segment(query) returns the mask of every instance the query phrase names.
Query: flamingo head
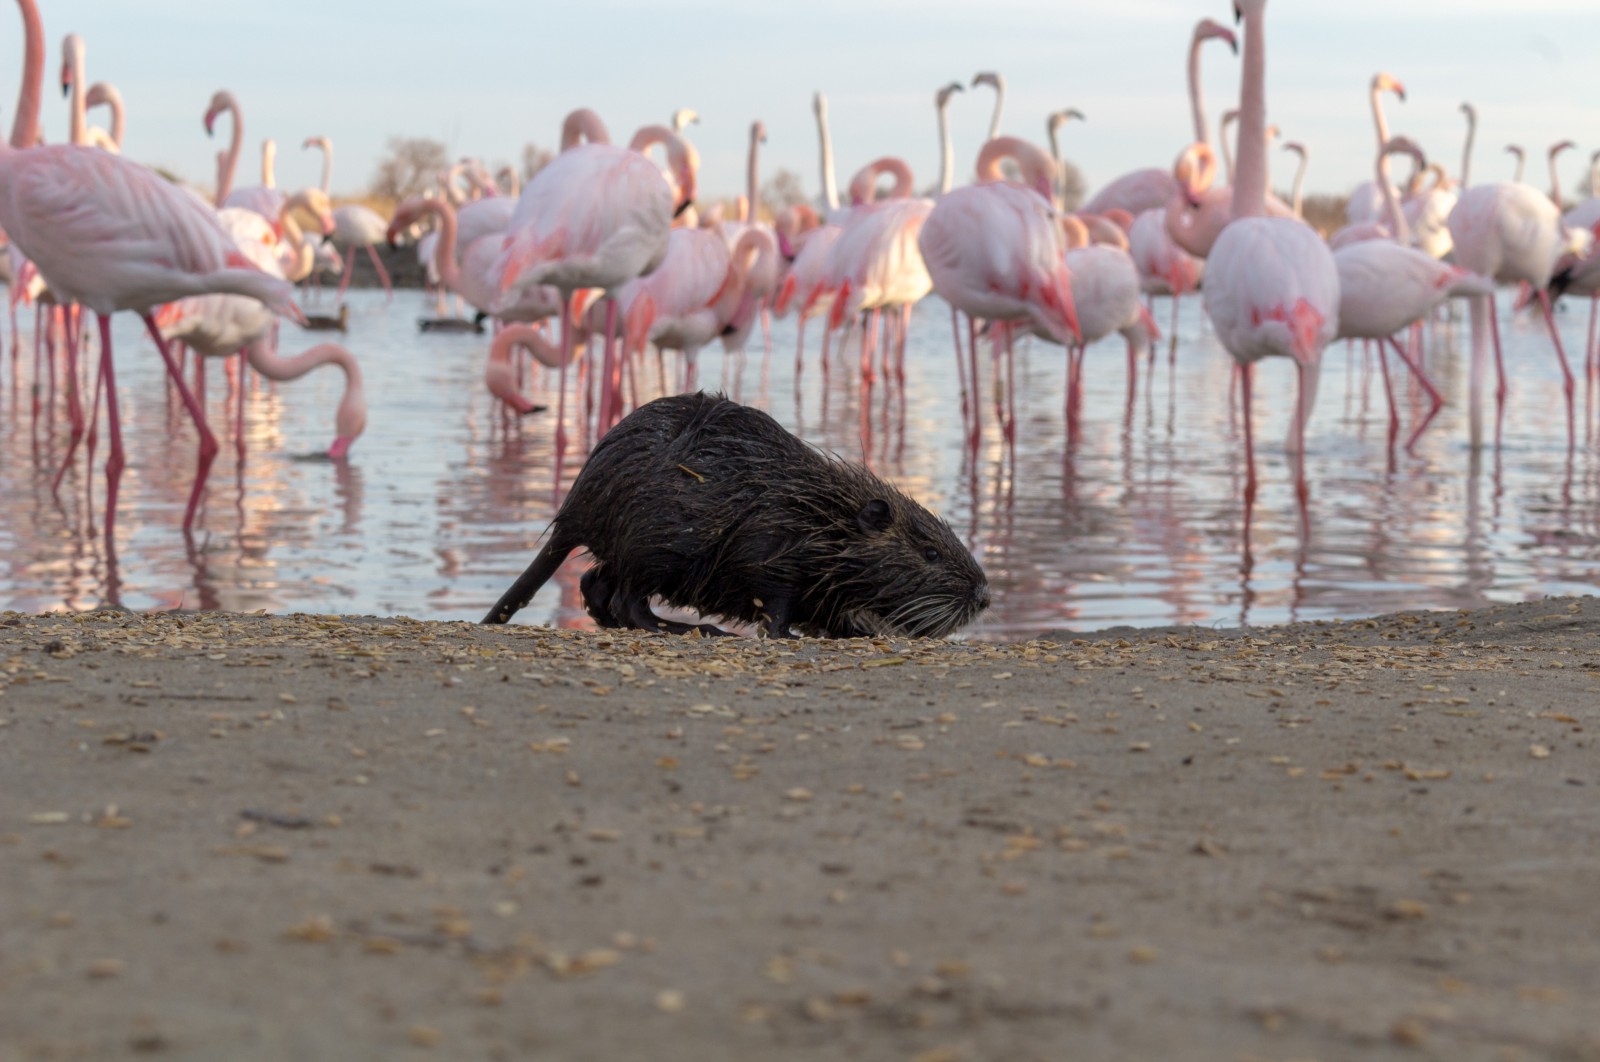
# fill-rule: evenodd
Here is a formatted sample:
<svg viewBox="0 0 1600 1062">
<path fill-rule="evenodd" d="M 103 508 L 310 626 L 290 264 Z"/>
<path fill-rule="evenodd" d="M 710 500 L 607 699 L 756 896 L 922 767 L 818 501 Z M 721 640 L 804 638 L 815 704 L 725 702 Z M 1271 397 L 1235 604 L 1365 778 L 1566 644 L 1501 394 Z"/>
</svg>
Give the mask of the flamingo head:
<svg viewBox="0 0 1600 1062">
<path fill-rule="evenodd" d="M 935 99 L 937 107 L 941 109 L 946 107 L 951 96 L 955 93 L 964 91 L 964 86 L 959 82 L 951 82 L 937 91 Z"/>
<path fill-rule="evenodd" d="M 1236 36 L 1231 29 L 1211 19 L 1207 18 L 1201 20 L 1196 26 L 1193 39 L 1196 43 L 1212 38 L 1225 40 L 1236 55 L 1238 51 L 1238 44 Z"/>
<path fill-rule="evenodd" d="M 302 150 L 308 149 L 314 147 L 325 149 L 329 146 L 330 140 L 325 136 L 313 136 L 305 139 L 302 144 Z"/>
<path fill-rule="evenodd" d="M 977 73 L 970 85 L 974 88 L 986 84 L 1001 93 L 1004 89 L 1004 79 L 999 73 L 990 71 Z"/>
<path fill-rule="evenodd" d="M 204 126 L 209 137 L 214 134 L 214 126 L 216 119 L 221 113 L 234 107 L 234 100 L 230 93 L 223 91 L 218 91 L 213 97 L 204 116 Z"/>
<path fill-rule="evenodd" d="M 1298 142 L 1286 142 L 1283 146 L 1283 150 L 1293 152 L 1303 159 L 1306 157 L 1307 153 L 1304 145 Z"/>
<path fill-rule="evenodd" d="M 1193 143 L 1180 154 L 1174 164 L 1173 176 L 1188 206 L 1198 209 L 1201 205 L 1201 197 L 1210 189 L 1216 178 L 1218 170 L 1217 156 L 1211 147 L 1204 143 Z"/>
<path fill-rule="evenodd" d="M 1052 113 L 1048 120 L 1048 129 L 1050 133 L 1054 133 L 1071 118 L 1086 122 L 1086 116 L 1076 108 L 1066 108 Z"/>
<path fill-rule="evenodd" d="M 1406 92 L 1402 83 L 1392 75 L 1385 72 L 1380 72 L 1374 76 L 1371 89 L 1375 92 L 1392 91 L 1402 103 L 1406 100 Z"/>
<path fill-rule="evenodd" d="M 63 60 L 60 81 L 64 96 L 70 91 L 72 81 L 72 73 L 74 65 L 81 65 L 84 47 L 82 39 L 78 34 L 69 34 L 64 38 L 62 50 Z"/>
<path fill-rule="evenodd" d="M 1383 146 L 1383 153 L 1387 155 L 1401 153 L 1409 155 L 1413 158 L 1419 171 L 1425 169 L 1427 165 L 1425 156 L 1419 145 L 1409 138 L 1402 136 L 1391 137 Z"/>
<path fill-rule="evenodd" d="M 681 108 L 673 113 L 671 125 L 675 131 L 679 131 L 691 124 L 698 124 L 700 120 L 699 113 L 691 108 Z"/>
<path fill-rule="evenodd" d="M 1576 143 L 1570 139 L 1566 139 L 1553 144 L 1550 148 L 1548 154 L 1549 158 L 1553 160 L 1556 156 L 1562 152 L 1576 147 Z"/>
<path fill-rule="evenodd" d="M 1476 123 L 1477 117 L 1477 113 L 1475 108 L 1471 103 L 1463 101 L 1460 105 L 1459 109 L 1467 116 L 1469 123 Z"/>
</svg>

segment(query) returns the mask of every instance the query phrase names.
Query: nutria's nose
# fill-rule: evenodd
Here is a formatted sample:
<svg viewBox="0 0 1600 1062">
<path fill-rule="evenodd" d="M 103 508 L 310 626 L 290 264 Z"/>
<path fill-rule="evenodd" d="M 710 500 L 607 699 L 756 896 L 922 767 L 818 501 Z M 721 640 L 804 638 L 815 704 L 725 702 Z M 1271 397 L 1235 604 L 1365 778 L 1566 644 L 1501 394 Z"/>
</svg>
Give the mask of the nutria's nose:
<svg viewBox="0 0 1600 1062">
<path fill-rule="evenodd" d="M 978 611 L 986 610 L 991 605 L 991 594 L 988 585 L 984 584 L 979 587 L 974 595 L 975 605 Z"/>
</svg>

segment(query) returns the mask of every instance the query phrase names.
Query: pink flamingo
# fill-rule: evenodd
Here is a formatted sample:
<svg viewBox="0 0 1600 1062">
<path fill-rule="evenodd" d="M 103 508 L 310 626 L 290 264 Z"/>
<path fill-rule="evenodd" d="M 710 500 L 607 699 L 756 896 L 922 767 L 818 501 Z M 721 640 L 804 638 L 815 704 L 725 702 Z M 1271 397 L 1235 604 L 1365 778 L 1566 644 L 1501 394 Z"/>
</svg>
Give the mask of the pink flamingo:
<svg viewBox="0 0 1600 1062">
<path fill-rule="evenodd" d="M 265 274 L 244 256 L 210 210 L 184 191 L 145 168 L 95 148 L 59 145 L 0 152 L 0 223 L 61 299 L 79 304 L 98 314 L 101 344 L 101 379 L 106 391 L 110 445 L 106 526 L 107 548 L 112 550 L 116 496 L 124 461 L 113 369 L 110 318 L 119 309 L 140 313 L 193 420 L 200 438 L 199 467 L 182 526 L 191 529 L 204 481 L 218 447 L 151 314 L 153 307 L 190 295 L 225 292 L 255 297 L 282 314 L 299 318 L 288 283 Z M 43 40 L 35 0 L 19 0 L 26 30 L 25 71 L 15 134 L 22 143 L 36 142 L 43 67 Z"/>
<path fill-rule="evenodd" d="M 491 349 L 485 372 L 485 382 L 490 393 L 519 413 L 525 414 L 542 411 L 548 407 L 534 404 L 521 394 L 516 378 L 513 356 L 517 348 L 527 349 L 538 363 L 547 368 L 558 369 L 563 366 L 562 353 L 559 347 L 549 342 L 537 325 L 525 322 L 516 322 L 505 325 L 497 331 L 491 343 Z"/>
<path fill-rule="evenodd" d="M 955 189 L 935 203 L 921 227 L 917 242 L 933 288 L 951 305 L 958 369 L 962 369 L 962 346 L 957 313 L 995 322 L 1025 321 L 1066 347 L 1080 339 L 1068 270 L 1063 261 L 1064 250 L 1052 207 L 1054 168 L 1049 157 L 1033 145 L 1012 136 L 988 140 L 976 159 L 979 183 Z M 975 399 L 978 367 L 974 343 L 969 351 L 971 382 L 961 372 L 963 410 L 970 409 L 968 443 L 975 448 L 979 433 L 978 403 Z M 1020 167 L 1024 184 L 1005 181 L 1000 164 L 1009 158 Z M 1002 424 L 1009 435 L 1015 432 L 1014 422 Z M 969 406 L 967 391 L 970 386 L 975 394 Z M 976 333 L 969 327 L 969 344 Z"/>
<path fill-rule="evenodd" d="M 495 309 L 501 298 L 492 267 L 503 243 L 504 229 L 487 228 L 481 223 L 486 213 L 472 209 L 479 204 L 469 204 L 458 213 L 444 198 L 410 200 L 398 206 L 385 235 L 392 242 L 400 233 L 423 217 L 432 216 L 438 226 L 438 237 L 433 248 L 433 264 L 444 287 L 462 297 L 481 313 L 492 314 L 503 322 L 530 323 L 561 313 L 561 296 L 553 287 L 535 286 L 523 289 L 515 303 Z M 520 415 L 542 410 L 518 392 L 513 381 L 508 387 L 496 369 L 485 372 L 491 391 Z M 479 217 L 472 242 L 460 254 L 459 217 L 474 213 Z M 515 345 L 527 347 L 543 362 L 542 352 L 519 340 Z M 504 197 L 477 201 L 485 205 L 497 202 Z M 510 359 L 512 346 L 503 347 L 505 358 Z M 549 363 L 551 367 L 563 367 L 559 358 Z M 491 363 L 499 357 L 491 349 Z"/>
<path fill-rule="evenodd" d="M 1081 339 L 1068 347 L 1068 414 L 1069 434 L 1076 435 L 1078 405 L 1081 401 L 1082 366 L 1088 346 L 1116 332 L 1127 342 L 1127 407 L 1131 414 L 1136 391 L 1139 356 L 1151 350 L 1160 333 L 1140 299 L 1139 272 L 1129 252 L 1129 241 L 1116 226 L 1094 215 L 1076 215 L 1062 222 L 1069 235 L 1065 263 L 1073 278 L 1074 299 L 1081 331 Z"/>
<path fill-rule="evenodd" d="M 1119 177 L 1098 191 L 1083 207 L 1085 213 L 1104 215 L 1110 209 L 1121 208 L 1136 216 L 1146 210 L 1165 208 L 1177 190 L 1172 172 L 1157 167 L 1132 171 Z M 1237 54 L 1237 42 L 1231 30 L 1209 19 L 1202 19 L 1197 23 L 1191 37 L 1187 60 L 1188 89 L 1196 143 L 1207 143 L 1209 138 L 1203 105 L 1200 74 L 1200 54 L 1203 43 L 1210 39 L 1225 40 Z"/>
<path fill-rule="evenodd" d="M 1550 196 L 1558 211 L 1564 211 L 1566 208 L 1562 197 L 1557 160 L 1559 155 L 1563 152 L 1576 147 L 1574 140 L 1566 139 L 1553 144 L 1548 151 L 1548 159 L 1551 185 Z"/>
<path fill-rule="evenodd" d="M 323 364 L 334 364 L 344 371 L 346 386 L 335 415 L 336 437 L 326 454 L 337 461 L 346 457 L 352 443 L 363 433 L 368 413 L 359 363 L 347 349 L 333 344 L 318 345 L 294 357 L 281 357 L 276 350 L 274 314 L 258 300 L 234 294 L 208 294 L 188 297 L 162 307 L 154 316 L 164 339 L 181 341 L 202 357 L 227 357 L 242 351 L 246 362 L 262 376 L 277 382 L 296 380 Z M 279 243 L 273 226 L 254 211 L 230 206 L 219 212 L 219 220 L 248 258 L 267 275 L 277 275 Z M 244 452 L 243 417 L 244 393 L 241 380 L 237 447 Z M 293 198 L 308 204 L 321 193 L 311 188 Z M 196 398 L 203 405 L 203 390 Z"/>
<path fill-rule="evenodd" d="M 656 344 L 657 349 L 682 351 L 685 359 L 685 390 L 695 387 L 695 361 L 698 350 L 725 332 L 746 300 L 751 281 L 771 271 L 777 255 L 776 243 L 761 229 L 746 229 L 730 250 L 720 235 L 707 229 L 674 229 L 669 235 L 667 255 L 652 273 L 626 282 L 616 294 L 627 351 L 641 355 L 647 342 Z"/>
<path fill-rule="evenodd" d="M 852 179 L 851 192 L 854 205 L 827 257 L 827 286 L 835 291 L 828 324 L 830 331 L 870 310 L 874 316 L 862 336 L 862 378 L 869 385 L 876 377 L 871 365 L 881 311 L 889 309 L 900 322 L 902 341 L 909 308 L 932 290 L 932 282 L 917 243 L 921 228 L 934 205 L 932 200 L 909 197 L 913 182 L 910 167 L 901 160 L 887 157 L 869 164 Z M 895 190 L 886 199 L 873 199 L 875 180 L 885 172 L 896 178 Z"/>
<path fill-rule="evenodd" d="M 833 221 L 832 214 L 840 209 L 841 204 L 838 192 L 831 139 L 828 122 L 828 106 L 826 96 L 820 91 L 816 91 L 813 98 L 813 108 L 818 129 L 820 177 L 822 188 L 822 205 L 829 216 L 826 220 Z"/>
<path fill-rule="evenodd" d="M 1467 130 L 1464 142 L 1463 157 L 1459 185 L 1464 191 L 1469 185 L 1469 177 L 1471 157 L 1477 122 L 1477 113 L 1475 108 L 1471 103 L 1463 101 L 1460 105 L 1460 109 L 1466 117 L 1467 125 Z"/>
<path fill-rule="evenodd" d="M 1448 230 L 1448 217 L 1458 200 L 1455 184 L 1447 175 L 1442 165 L 1434 162 L 1428 165 L 1425 171 L 1414 178 L 1406 199 L 1402 204 L 1405 220 L 1411 231 L 1411 244 L 1437 259 L 1444 259 L 1454 247 Z M 1424 188 L 1422 183 L 1428 175 L 1433 177 L 1432 184 Z"/>
<path fill-rule="evenodd" d="M 1370 103 L 1376 132 L 1376 141 L 1379 151 L 1390 141 L 1390 133 L 1382 102 L 1382 93 L 1391 92 L 1403 103 L 1407 97 L 1404 86 L 1390 74 L 1381 72 L 1373 76 L 1369 90 Z M 1362 182 L 1352 193 L 1346 207 L 1346 224 L 1355 224 L 1377 220 L 1384 210 L 1385 199 L 1379 185 L 1374 182 Z"/>
<path fill-rule="evenodd" d="M 604 126 L 593 112 L 579 110 L 568 116 L 563 131 L 564 150 L 525 186 L 492 269 L 505 303 L 512 303 L 523 288 L 546 284 L 562 292 L 562 404 L 565 398 L 564 378 L 572 347 L 571 293 L 580 288 L 600 288 L 611 294 L 629 280 L 651 272 L 665 257 L 672 218 L 693 201 L 697 181 L 683 139 L 664 126 L 642 128 L 627 151 L 609 144 Z M 607 309 L 600 417 L 602 431 L 609 426 L 617 382 L 613 339 L 617 310 L 614 298 Z M 678 201 L 660 171 L 642 153 L 656 143 L 664 144 L 678 183 Z M 558 459 L 566 448 L 562 413 L 558 408 L 556 443 Z"/>
<path fill-rule="evenodd" d="M 1426 161 L 1421 149 L 1412 141 L 1404 137 L 1395 137 L 1380 145 L 1375 164 L 1377 180 L 1370 183 L 1377 189 L 1385 207 L 1382 211 L 1371 214 L 1367 220 L 1346 224 L 1328 238 L 1329 246 L 1336 249 L 1370 239 L 1406 242 L 1402 235 L 1409 235 L 1406 221 L 1395 186 L 1389 179 L 1389 155 L 1399 153 L 1410 154 L 1420 168 Z"/>
<path fill-rule="evenodd" d="M 388 301 L 394 296 L 389 275 L 376 251 L 376 245 L 386 242 L 389 223 L 377 212 L 361 204 L 346 204 L 333 209 L 335 228 L 332 241 L 345 249 L 345 262 L 336 298 L 342 298 L 350 282 L 357 248 L 364 248 L 378 275 Z M 325 194 L 331 194 L 331 174 L 333 151 L 330 139 L 324 135 L 306 138 L 301 149 L 319 147 L 323 153 L 321 188 Z"/>
<path fill-rule="evenodd" d="M 1444 403 L 1419 361 L 1394 339 L 1395 334 L 1425 319 L 1446 298 L 1493 294 L 1493 284 L 1486 278 L 1441 262 L 1426 252 L 1409 246 L 1410 234 L 1394 186 L 1382 179 L 1375 182 L 1386 202 L 1386 210 L 1392 230 L 1389 235 L 1348 243 L 1333 252 L 1339 278 L 1339 338 L 1379 341 L 1379 357 L 1390 407 L 1390 447 L 1394 444 L 1398 427 L 1398 413 L 1382 344 L 1386 341 L 1415 376 L 1433 404 L 1405 443 L 1409 452 Z M 1399 150 L 1422 155 L 1414 143 L 1397 136 L 1385 144 L 1381 156 Z"/>
<path fill-rule="evenodd" d="M 1310 228 L 1295 219 L 1267 216 L 1264 0 L 1235 0 L 1244 22 L 1238 179 L 1233 189 L 1232 220 L 1218 237 L 1209 257 L 1203 299 L 1220 341 L 1238 361 L 1247 458 L 1245 496 L 1246 560 L 1249 564 L 1248 530 L 1257 488 L 1253 440 L 1252 382 L 1255 362 L 1265 356 L 1287 356 L 1295 362 L 1299 379 L 1299 400 L 1290 439 L 1296 454 L 1296 488 L 1304 529 L 1308 529 L 1308 493 L 1304 465 L 1304 433 L 1314 402 L 1322 351 L 1338 330 L 1339 293 L 1337 268 L 1330 250 Z"/>
<path fill-rule="evenodd" d="M 1448 221 L 1457 264 L 1501 284 L 1527 284 L 1535 290 L 1562 369 L 1568 408 L 1569 442 L 1575 438 L 1574 381 L 1553 316 L 1547 287 L 1564 252 L 1568 251 L 1568 238 L 1553 200 L 1526 184 L 1510 182 L 1475 186 L 1462 194 Z M 1492 294 L 1472 300 L 1471 430 L 1474 447 L 1482 441 L 1478 410 L 1487 353 L 1492 340 L 1497 370 L 1497 411 L 1503 412 L 1507 387 Z"/>
</svg>

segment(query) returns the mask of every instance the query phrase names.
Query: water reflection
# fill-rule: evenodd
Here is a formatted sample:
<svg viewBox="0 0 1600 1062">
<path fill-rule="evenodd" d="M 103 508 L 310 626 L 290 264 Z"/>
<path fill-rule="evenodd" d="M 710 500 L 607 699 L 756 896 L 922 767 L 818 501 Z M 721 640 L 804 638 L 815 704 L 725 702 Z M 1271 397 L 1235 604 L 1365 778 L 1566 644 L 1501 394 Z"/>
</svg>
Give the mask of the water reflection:
<svg viewBox="0 0 1600 1062">
<path fill-rule="evenodd" d="M 1498 451 L 1468 447 L 1466 326 L 1444 319 L 1424 329 L 1422 355 L 1447 404 L 1411 454 L 1389 447 L 1389 414 L 1375 355 L 1358 344 L 1329 348 L 1308 448 L 1310 535 L 1300 534 L 1284 440 L 1295 383 L 1288 364 L 1260 365 L 1254 397 L 1261 485 L 1253 526 L 1254 566 L 1241 572 L 1243 443 L 1230 363 L 1191 303 L 1185 304 L 1173 363 L 1162 343 L 1129 402 L 1123 347 L 1110 340 L 1087 352 L 1080 432 L 1069 442 L 1063 417 L 1066 356 L 1058 347 L 1020 342 L 1016 359 L 1017 444 L 1007 447 L 995 426 L 989 344 L 979 340 L 986 431 L 975 454 L 965 450 L 949 310 L 930 300 L 912 314 L 903 389 L 884 376 L 864 391 L 858 376 L 860 333 L 835 342 L 825 386 L 813 327 L 802 387 L 794 387 L 794 322 L 777 322 L 770 360 L 757 335 L 743 364 L 703 351 L 699 379 L 761 406 L 817 445 L 859 459 L 944 514 L 983 560 L 996 598 L 976 637 L 1014 636 L 1046 628 L 1179 623 L 1269 623 L 1423 607 L 1461 607 L 1594 587 L 1600 565 L 1595 379 L 1584 374 L 1579 446 L 1568 455 L 1561 377 L 1541 321 L 1521 314 L 1501 320 L 1512 382 Z M 481 382 L 488 337 L 416 332 L 414 319 L 429 312 L 421 294 L 354 293 L 350 341 L 369 378 L 370 426 L 345 463 L 305 459 L 325 442 L 343 379 L 328 369 L 291 384 L 245 383 L 243 433 L 235 433 L 238 379 L 212 366 L 208 411 L 222 445 L 192 539 L 179 530 L 195 464 L 195 436 L 136 320 L 117 320 L 118 388 L 129 460 L 118 505 L 114 559 L 102 540 L 104 426 L 90 476 L 80 456 L 53 490 L 68 439 L 66 368 L 35 358 L 28 327 L 0 373 L 1 606 L 18 609 L 89 608 L 115 599 L 129 607 L 374 613 L 475 620 L 532 556 L 578 461 L 566 461 L 563 484 L 553 483 L 552 412 L 515 418 L 489 397 Z M 523 615 L 527 621 L 585 627 L 574 564 L 549 584 Z M 1391 360 L 1403 437 L 1430 406 L 1411 375 Z M 677 383 L 679 366 L 649 357 L 635 378 L 647 398 Z M 1569 350 L 1583 349 L 1586 314 L 1557 313 Z M 553 405 L 553 374 L 533 375 L 532 398 Z M 581 399 L 569 403 L 569 431 L 579 439 Z"/>
</svg>

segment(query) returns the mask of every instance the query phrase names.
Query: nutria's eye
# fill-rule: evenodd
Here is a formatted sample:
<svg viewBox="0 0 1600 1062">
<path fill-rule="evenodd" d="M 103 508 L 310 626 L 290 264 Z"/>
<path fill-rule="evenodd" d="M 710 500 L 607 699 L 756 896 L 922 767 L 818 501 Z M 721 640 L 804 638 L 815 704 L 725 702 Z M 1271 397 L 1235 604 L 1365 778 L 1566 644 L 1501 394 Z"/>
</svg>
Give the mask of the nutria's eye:
<svg viewBox="0 0 1600 1062">
<path fill-rule="evenodd" d="M 923 551 L 923 555 L 926 560 L 931 563 L 937 563 L 940 559 L 940 554 L 934 547 L 926 547 Z"/>
</svg>

